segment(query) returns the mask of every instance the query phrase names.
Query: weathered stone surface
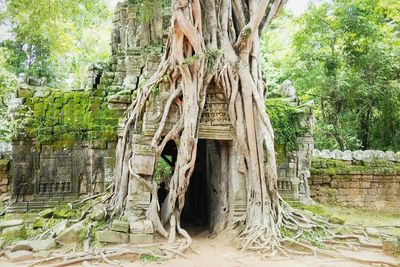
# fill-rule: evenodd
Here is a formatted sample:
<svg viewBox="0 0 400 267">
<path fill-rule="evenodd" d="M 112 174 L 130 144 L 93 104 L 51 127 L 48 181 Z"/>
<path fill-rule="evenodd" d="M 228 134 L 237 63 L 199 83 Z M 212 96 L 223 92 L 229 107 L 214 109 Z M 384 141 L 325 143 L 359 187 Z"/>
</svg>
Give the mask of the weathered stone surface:
<svg viewBox="0 0 400 267">
<path fill-rule="evenodd" d="M 7 258 L 12 262 L 15 263 L 19 262 L 28 261 L 34 259 L 34 256 L 32 252 L 21 250 L 22 251 L 10 252 L 6 253 Z"/>
<path fill-rule="evenodd" d="M 46 251 L 54 248 L 56 245 L 55 239 L 46 239 L 42 240 L 25 240 L 19 241 L 10 248 L 11 252 L 23 250 L 37 252 L 42 251 Z"/>
<path fill-rule="evenodd" d="M 321 158 L 330 159 L 333 157 L 332 152 L 328 150 L 324 149 L 323 151 L 322 149 L 320 156 Z"/>
<path fill-rule="evenodd" d="M 64 220 L 58 223 L 53 227 L 53 231 L 56 236 L 57 236 L 61 233 L 67 228 L 67 225 L 68 221 L 66 220 Z"/>
<path fill-rule="evenodd" d="M 343 225 L 345 222 L 344 220 L 335 216 L 331 216 L 329 219 L 329 221 L 330 223 Z"/>
<path fill-rule="evenodd" d="M 142 221 L 135 221 L 130 223 L 130 229 L 131 233 L 137 233 L 139 234 L 144 233 L 144 225 Z"/>
<path fill-rule="evenodd" d="M 375 236 L 375 237 L 380 235 L 380 233 L 378 229 L 370 227 L 367 227 L 365 230 L 367 234 L 371 236 Z"/>
<path fill-rule="evenodd" d="M 96 239 L 101 242 L 107 243 L 122 244 L 128 243 L 129 239 L 129 238 L 128 234 L 119 232 L 111 231 L 100 231 L 96 232 Z"/>
<path fill-rule="evenodd" d="M 2 231 L 2 235 L 4 236 L 18 238 L 25 238 L 27 234 L 26 229 L 24 225 L 20 225 L 18 226 L 14 226 L 6 228 Z"/>
<path fill-rule="evenodd" d="M 314 214 L 312 211 L 306 210 L 302 210 L 302 214 L 303 214 L 308 217 L 311 218 L 315 215 Z"/>
<path fill-rule="evenodd" d="M 37 90 L 36 90 L 34 94 L 34 97 L 45 98 L 43 97 L 48 97 L 50 95 L 50 91 L 48 90 L 43 89 L 45 88 L 41 88 Z"/>
<path fill-rule="evenodd" d="M 343 152 L 342 159 L 348 161 L 354 160 L 353 159 L 353 155 L 351 151 L 350 150 L 346 150 Z"/>
<path fill-rule="evenodd" d="M 364 151 L 358 150 L 354 151 L 353 152 L 353 158 L 356 160 L 364 160 Z"/>
<path fill-rule="evenodd" d="M 400 151 L 396 153 L 395 158 L 396 162 L 400 162 Z"/>
<path fill-rule="evenodd" d="M 312 156 L 316 158 L 317 158 L 321 157 L 321 153 L 318 149 L 314 149 L 313 152 Z"/>
<path fill-rule="evenodd" d="M 343 157 L 343 152 L 339 150 L 333 150 L 332 153 L 333 158 L 336 159 L 341 160 Z"/>
<path fill-rule="evenodd" d="M 381 159 L 385 159 L 385 155 L 386 156 L 384 151 L 378 150 L 377 149 L 374 153 L 374 157 L 377 158 Z"/>
<path fill-rule="evenodd" d="M 363 154 L 364 154 L 363 156 L 363 160 L 368 160 L 372 159 L 376 157 L 376 155 L 375 151 L 371 150 L 365 150 Z"/>
<path fill-rule="evenodd" d="M 151 221 L 149 220 L 145 220 L 144 223 L 144 233 L 147 234 L 153 234 L 154 232 L 153 225 Z"/>
<path fill-rule="evenodd" d="M 68 244 L 75 243 L 79 243 L 83 241 L 83 240 L 86 236 L 87 229 L 84 224 L 84 222 L 79 222 L 67 228 L 59 234 L 56 238 L 56 242 L 63 245 Z"/>
<path fill-rule="evenodd" d="M 385 154 L 385 159 L 389 161 L 396 161 L 396 154 L 392 151 L 386 151 Z"/>
<path fill-rule="evenodd" d="M 104 219 L 106 215 L 105 206 L 106 205 L 100 204 L 99 204 L 95 206 L 89 216 L 89 219 L 96 221 L 100 221 Z"/>
<path fill-rule="evenodd" d="M 114 231 L 128 233 L 129 231 L 129 223 L 126 221 L 115 220 L 112 222 L 111 229 Z"/>
<path fill-rule="evenodd" d="M 54 212 L 52 216 L 55 218 L 63 219 L 67 219 L 72 217 L 73 213 L 73 210 L 68 207 L 62 207 L 54 209 Z"/>
<path fill-rule="evenodd" d="M 35 258 L 40 259 L 49 258 L 52 254 L 51 250 L 49 251 L 39 251 L 34 253 Z"/>
<path fill-rule="evenodd" d="M 332 193 L 335 189 L 334 202 L 343 205 L 366 208 L 387 210 L 400 208 L 400 203 L 398 199 L 400 195 L 400 164 L 392 160 L 395 152 L 385 152 L 372 150 L 364 151 L 345 151 L 350 155 L 351 153 L 355 156 L 353 160 L 341 159 L 343 160 L 333 160 L 317 158 L 313 159 L 311 175 L 309 179 L 310 188 L 314 199 L 319 202 L 329 202 L 332 197 Z"/>
<path fill-rule="evenodd" d="M 19 219 L 15 220 L 9 220 L 0 222 L 0 231 L 1 231 L 6 228 L 16 226 L 22 225 L 24 221 L 22 219 Z"/>
<path fill-rule="evenodd" d="M 54 210 L 55 209 L 46 209 L 44 210 L 43 210 L 39 212 L 39 216 L 43 218 L 51 218 L 53 216 Z"/>
<path fill-rule="evenodd" d="M 55 248 L 56 244 L 55 239 L 47 239 L 43 240 L 34 240 L 29 241 L 29 244 L 34 252 L 51 250 L 51 249 Z"/>
<path fill-rule="evenodd" d="M 129 238 L 129 242 L 132 244 L 149 244 L 154 243 L 154 235 L 152 234 L 130 234 Z"/>
<path fill-rule="evenodd" d="M 28 251 L 32 250 L 31 246 L 30 246 L 28 241 L 24 240 L 18 242 L 12 246 L 11 245 L 10 251 L 12 252 L 19 251 L 23 250 Z"/>
</svg>

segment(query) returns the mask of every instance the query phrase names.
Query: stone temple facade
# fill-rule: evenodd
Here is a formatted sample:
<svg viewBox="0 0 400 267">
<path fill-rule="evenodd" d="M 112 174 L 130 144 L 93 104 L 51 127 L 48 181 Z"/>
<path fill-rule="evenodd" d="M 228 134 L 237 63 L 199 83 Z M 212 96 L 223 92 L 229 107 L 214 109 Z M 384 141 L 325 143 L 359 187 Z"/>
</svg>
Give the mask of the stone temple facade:
<svg viewBox="0 0 400 267">
<path fill-rule="evenodd" d="M 114 16 L 112 34 L 112 55 L 108 64 L 94 64 L 88 68 L 88 79 L 84 88 L 73 91 L 51 90 L 40 84 L 32 83 L 28 78 L 21 76 L 18 92 L 11 113 L 15 131 L 12 144 L 12 205 L 10 211 L 22 211 L 35 208 L 43 208 L 82 197 L 103 192 L 112 181 L 115 162 L 115 149 L 124 121 L 124 112 L 134 98 L 139 87 L 157 69 L 167 35 L 170 17 L 168 8 L 159 8 L 152 20 L 144 22 L 138 18 L 139 10 L 127 1 L 117 5 Z M 196 220 L 207 220 L 209 206 L 200 204 L 199 195 L 212 197 L 211 188 L 215 180 L 215 170 L 219 165 L 221 142 L 228 146 L 228 164 L 236 164 L 236 156 L 232 151 L 235 133 L 230 123 L 227 112 L 228 103 L 222 91 L 211 85 L 207 94 L 205 108 L 200 121 L 198 157 L 188 193 L 187 205 L 197 212 L 191 215 Z M 286 153 L 279 167 L 279 190 L 284 197 L 297 201 L 309 199 L 308 178 L 313 141 L 310 129 L 305 136 L 298 139 L 298 150 Z M 155 152 L 150 145 L 151 138 L 161 119 L 160 106 L 169 98 L 165 87 L 161 84 L 149 101 L 141 128 L 133 138 L 134 157 L 140 158 L 139 163 L 133 167 L 136 172 L 144 177 L 151 177 L 155 171 Z M 237 173 L 226 173 L 229 177 L 229 197 L 232 203 L 231 216 L 236 217 L 242 215 L 246 208 L 246 189 L 244 177 Z M 138 183 L 132 182 L 127 201 L 128 211 L 133 218 L 143 218 L 150 201 L 150 194 Z M 284 94 L 290 105 L 298 107 L 300 111 L 309 114 L 310 106 L 299 104 L 290 90 Z M 176 147 L 168 143 L 162 157 L 173 161 L 176 156 Z M 173 106 L 166 124 L 166 130 L 177 120 L 178 113 L 177 106 Z M 301 123 L 304 127 L 311 129 L 310 119 L 313 115 L 306 115 Z"/>
</svg>

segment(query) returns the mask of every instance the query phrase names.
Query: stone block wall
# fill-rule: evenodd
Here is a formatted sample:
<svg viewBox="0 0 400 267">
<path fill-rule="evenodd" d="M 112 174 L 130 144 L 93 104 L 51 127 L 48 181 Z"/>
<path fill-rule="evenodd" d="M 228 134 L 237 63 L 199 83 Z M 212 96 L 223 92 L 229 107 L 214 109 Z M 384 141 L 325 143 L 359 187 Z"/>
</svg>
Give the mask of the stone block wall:
<svg viewBox="0 0 400 267">
<path fill-rule="evenodd" d="M 381 157 L 377 156 L 373 157 L 366 157 L 362 160 L 344 160 L 320 158 L 313 157 L 312 162 L 311 175 L 309 182 L 312 198 L 318 202 L 353 207 L 357 207 L 370 209 L 391 210 L 398 210 L 400 207 L 399 197 L 400 199 L 400 163 L 394 160 L 390 161 L 384 152 Z M 375 155 L 380 155 L 376 152 Z"/>
<path fill-rule="evenodd" d="M 11 181 L 10 168 L 11 163 L 9 159 L 3 158 L 5 159 L 0 159 L 0 200 L 3 199 L 9 194 L 10 190 Z"/>
<path fill-rule="evenodd" d="M 4 143 L 0 142 L 0 201 L 2 201 L 8 197 L 10 192 L 11 192 L 11 159 L 10 160 L 11 147 L 8 143 Z"/>
<path fill-rule="evenodd" d="M 25 203 L 35 201 L 55 200 L 62 201 L 66 198 L 76 198 L 80 196 L 103 191 L 106 184 L 112 180 L 114 166 L 118 124 L 126 107 L 131 100 L 131 95 L 118 95 L 119 106 L 110 106 L 109 98 L 116 92 L 107 89 L 113 84 L 108 78 L 112 75 L 103 71 L 100 67 L 96 66 L 97 73 L 100 77 L 95 85 L 89 90 L 66 91 L 42 86 L 35 86 L 26 81 L 20 81 L 19 87 L 10 115 L 12 119 L 12 156 L 13 161 L 12 182 L 12 201 Z"/>
<path fill-rule="evenodd" d="M 281 86 L 279 92 L 272 96 L 269 96 L 266 102 L 266 109 L 270 117 L 272 125 L 274 129 L 278 179 L 277 183 L 279 192 L 282 197 L 288 200 L 306 203 L 310 202 L 310 192 L 308 184 L 308 179 L 310 175 L 311 159 L 314 150 L 313 127 L 314 123 L 313 108 L 313 101 L 302 103 L 297 96 L 295 88 L 292 86 L 290 81 L 285 81 Z"/>
</svg>

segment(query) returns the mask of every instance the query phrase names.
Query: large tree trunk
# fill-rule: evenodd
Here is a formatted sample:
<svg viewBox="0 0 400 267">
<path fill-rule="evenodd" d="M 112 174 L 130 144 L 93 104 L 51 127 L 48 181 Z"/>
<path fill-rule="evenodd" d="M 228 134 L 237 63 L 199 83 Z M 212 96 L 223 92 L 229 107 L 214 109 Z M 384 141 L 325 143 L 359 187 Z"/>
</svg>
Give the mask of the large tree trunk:
<svg viewBox="0 0 400 267">
<path fill-rule="evenodd" d="M 283 220 L 278 192 L 273 131 L 267 114 L 264 109 L 264 87 L 260 62 L 260 31 L 269 24 L 283 4 L 284 0 L 220 0 L 173 0 L 171 4 L 172 17 L 169 37 L 165 52 L 157 71 L 144 86 L 128 111 L 123 136 L 117 147 L 117 161 L 115 181 L 114 210 L 119 213 L 124 210 L 130 179 L 137 179 L 144 183 L 154 195 L 148 213 L 157 231 L 171 242 L 175 241 L 176 231 L 186 239 L 186 246 L 190 245 L 190 237 L 180 226 L 180 218 L 196 157 L 200 117 L 204 108 L 207 89 L 211 82 L 222 89 L 229 104 L 229 115 L 232 125 L 236 130 L 234 148 L 238 158 L 237 169 L 246 177 L 247 201 L 247 214 L 240 223 L 242 229 L 240 236 L 244 242 L 244 249 L 253 248 L 260 244 L 263 250 L 274 251 L 278 244 L 279 228 Z M 170 95 L 164 107 L 164 112 L 160 125 L 153 138 L 152 145 L 159 156 L 168 141 L 174 140 L 177 145 L 178 152 L 168 196 L 161 209 L 161 216 L 158 216 L 156 186 L 139 176 L 131 167 L 132 161 L 132 136 L 138 128 L 152 88 L 165 81 L 167 77 Z M 174 102 L 180 106 L 180 118 L 168 134 L 162 135 L 170 108 Z M 223 146 L 221 164 L 226 168 L 227 147 Z M 224 222 L 216 222 L 214 231 L 222 230 L 225 226 Z M 171 225 L 169 233 L 162 227 L 168 221 Z M 215 214 L 216 218 L 224 219 L 224 214 Z"/>
</svg>

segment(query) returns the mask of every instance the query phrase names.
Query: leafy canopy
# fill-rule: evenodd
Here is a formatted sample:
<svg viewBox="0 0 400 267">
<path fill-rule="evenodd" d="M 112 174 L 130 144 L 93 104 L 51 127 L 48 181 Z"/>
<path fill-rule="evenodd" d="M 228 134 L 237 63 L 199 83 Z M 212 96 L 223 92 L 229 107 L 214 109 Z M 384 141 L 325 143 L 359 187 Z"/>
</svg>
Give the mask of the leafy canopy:
<svg viewBox="0 0 400 267">
<path fill-rule="evenodd" d="M 67 0 L 63 1 L 45 0 L 6 0 L 6 9 L 0 17 L 9 22 L 12 28 L 13 39 L 2 44 L 15 53 L 8 61 L 14 72 L 27 72 L 32 75 L 47 78 L 55 83 L 59 83 L 66 80 L 71 74 L 79 78 L 82 73 L 82 66 L 94 59 L 105 60 L 109 54 L 108 42 L 109 34 L 109 27 L 104 25 L 109 21 L 110 13 L 107 8 L 105 0 Z"/>
<path fill-rule="evenodd" d="M 315 99 L 317 124 L 315 131 L 316 147 L 321 148 L 360 149 L 385 149 L 400 150 L 400 112 L 398 108 L 400 101 L 400 2 L 396 0 L 356 0 L 352 1 L 338 0 L 311 7 L 299 19 L 287 14 L 276 20 L 263 39 L 263 50 L 268 91 L 273 91 L 286 79 L 291 79 L 302 99 Z"/>
</svg>

